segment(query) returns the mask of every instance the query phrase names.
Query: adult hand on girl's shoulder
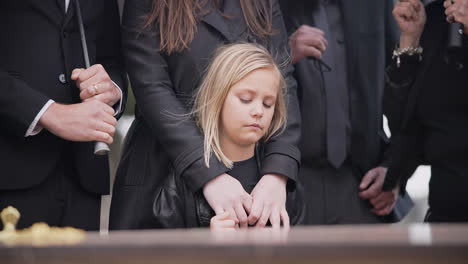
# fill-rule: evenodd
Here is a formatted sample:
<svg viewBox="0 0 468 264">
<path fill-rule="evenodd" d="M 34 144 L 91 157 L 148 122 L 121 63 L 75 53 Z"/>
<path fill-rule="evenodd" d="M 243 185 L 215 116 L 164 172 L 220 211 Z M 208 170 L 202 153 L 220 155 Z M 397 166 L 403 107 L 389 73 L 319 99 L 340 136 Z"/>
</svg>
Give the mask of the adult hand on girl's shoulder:
<svg viewBox="0 0 468 264">
<path fill-rule="evenodd" d="M 231 218 L 237 220 L 240 227 L 248 228 L 248 222 L 247 213 L 249 212 L 252 205 L 252 198 L 244 189 L 238 180 L 225 173 L 209 181 L 203 188 L 203 192 L 206 199 L 209 204 L 215 212 L 216 215 L 221 215 L 225 212 L 228 212 Z"/>
<path fill-rule="evenodd" d="M 259 227 L 265 227 L 269 219 L 273 228 L 279 228 L 282 221 L 284 228 L 289 228 L 289 217 L 286 208 L 286 189 L 287 177 L 285 176 L 274 174 L 267 174 L 262 177 L 253 190 L 251 194 L 253 201 L 251 210 L 249 214 L 248 221 L 249 225 L 255 225 Z"/>
</svg>

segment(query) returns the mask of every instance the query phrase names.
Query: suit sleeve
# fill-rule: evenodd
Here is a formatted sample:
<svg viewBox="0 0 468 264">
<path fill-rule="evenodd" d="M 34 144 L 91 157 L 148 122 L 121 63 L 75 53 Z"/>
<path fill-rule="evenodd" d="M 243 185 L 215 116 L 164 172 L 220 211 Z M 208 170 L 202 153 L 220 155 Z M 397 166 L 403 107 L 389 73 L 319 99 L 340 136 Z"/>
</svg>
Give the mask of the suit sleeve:
<svg viewBox="0 0 468 264">
<path fill-rule="evenodd" d="M 287 102 L 287 120 L 286 127 L 283 133 L 269 140 L 265 145 L 265 157 L 262 164 L 261 173 L 263 175 L 272 173 L 286 176 L 291 180 L 296 181 L 298 170 L 300 163 L 300 152 L 298 146 L 300 138 L 300 133 L 301 119 L 297 94 L 297 84 L 292 75 L 294 70 L 289 60 L 290 60 L 288 42 L 288 36 L 286 31 L 278 2 L 275 0 L 273 8 L 273 27 L 280 32 L 272 37 L 271 48 L 272 53 L 278 60 L 279 65 L 286 65 L 281 69 L 287 83 L 286 104 Z"/>
<path fill-rule="evenodd" d="M 398 27 L 392 13 L 393 9 L 393 0 L 385 0 L 384 4 L 385 20 L 384 19 L 385 27 L 385 64 L 387 68 L 392 62 L 392 54 L 395 47 L 399 39 L 399 33 Z M 381 166 L 387 167 L 391 164 L 391 160 L 389 148 L 390 144 L 390 140 L 385 133 L 382 126 L 379 132 L 381 140 L 381 149 L 382 151 Z M 385 115 L 388 119 L 387 113 L 384 112 Z"/>
<path fill-rule="evenodd" d="M 127 95 L 127 82 L 122 55 L 119 12 L 118 10 L 117 1 L 113 0 L 105 0 L 104 11 L 104 15 L 100 17 L 100 22 L 96 24 L 100 27 L 97 42 L 96 41 L 97 49 L 97 53 L 96 62 L 103 65 L 113 82 L 119 87 L 122 92 L 122 100 L 116 104 L 116 110 L 121 102 L 121 111 L 116 117 L 120 117 L 124 112 Z"/>
<path fill-rule="evenodd" d="M 138 108 L 142 116 L 162 145 L 172 162 L 177 175 L 182 175 L 189 188 L 193 191 L 198 190 L 210 180 L 229 170 L 215 158 L 210 159 L 210 168 L 205 167 L 203 156 L 203 138 L 193 119 L 188 116 L 188 110 L 176 96 L 170 76 L 170 69 L 165 56 L 160 50 L 160 38 L 158 30 L 142 29 L 142 17 L 151 10 L 150 4 L 143 3 L 150 1 L 132 0 L 126 0 L 122 24 L 122 32 L 124 57 L 133 90 L 135 95 Z"/>
<path fill-rule="evenodd" d="M 5 70 L 0 69 L 0 88 L 2 92 L 0 94 L 0 117 L 2 129 L 14 136 L 24 138 L 27 131 L 36 116 L 40 111 L 44 105 L 51 99 L 31 87 L 26 83 Z"/>
</svg>

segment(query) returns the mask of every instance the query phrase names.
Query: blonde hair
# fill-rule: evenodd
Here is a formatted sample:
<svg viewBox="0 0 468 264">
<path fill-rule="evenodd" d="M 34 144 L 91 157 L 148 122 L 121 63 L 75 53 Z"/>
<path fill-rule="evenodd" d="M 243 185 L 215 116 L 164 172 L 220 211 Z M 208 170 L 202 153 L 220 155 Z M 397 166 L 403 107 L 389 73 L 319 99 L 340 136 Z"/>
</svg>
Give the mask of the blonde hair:
<svg viewBox="0 0 468 264">
<path fill-rule="evenodd" d="M 286 106 L 284 97 L 286 87 L 286 83 L 277 64 L 268 51 L 264 48 L 254 44 L 242 43 L 226 45 L 217 50 L 199 89 L 195 101 L 193 113 L 196 115 L 197 124 L 204 134 L 204 158 L 206 166 L 209 167 L 210 158 L 212 153 L 227 167 L 232 168 L 233 163 L 223 152 L 220 145 L 219 122 L 223 105 L 230 89 L 233 85 L 255 70 L 264 68 L 268 68 L 272 69 L 276 72 L 279 79 L 279 84 L 273 117 L 269 129 L 262 139 L 267 142 L 276 132 L 281 133 L 285 126 L 287 114 Z"/>
</svg>

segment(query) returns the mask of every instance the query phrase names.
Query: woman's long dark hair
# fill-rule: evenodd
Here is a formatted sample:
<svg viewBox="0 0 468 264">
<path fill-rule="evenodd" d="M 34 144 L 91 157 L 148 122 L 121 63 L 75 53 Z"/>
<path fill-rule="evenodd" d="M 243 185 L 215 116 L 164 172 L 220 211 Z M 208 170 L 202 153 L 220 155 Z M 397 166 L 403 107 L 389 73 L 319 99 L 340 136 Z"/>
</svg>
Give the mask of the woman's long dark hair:
<svg viewBox="0 0 468 264">
<path fill-rule="evenodd" d="M 199 17 L 213 11 L 218 12 L 220 5 L 219 0 L 152 0 L 152 9 L 145 19 L 144 28 L 154 26 L 159 29 L 160 37 L 160 50 L 169 54 L 173 52 L 179 52 L 189 47 L 195 36 L 197 31 L 197 24 Z M 241 4 L 243 15 L 250 32 L 262 39 L 267 39 L 274 32 L 272 24 L 272 0 L 239 0 Z M 213 7 L 207 11 L 207 7 Z M 228 2 L 234 0 L 224 0 Z"/>
</svg>

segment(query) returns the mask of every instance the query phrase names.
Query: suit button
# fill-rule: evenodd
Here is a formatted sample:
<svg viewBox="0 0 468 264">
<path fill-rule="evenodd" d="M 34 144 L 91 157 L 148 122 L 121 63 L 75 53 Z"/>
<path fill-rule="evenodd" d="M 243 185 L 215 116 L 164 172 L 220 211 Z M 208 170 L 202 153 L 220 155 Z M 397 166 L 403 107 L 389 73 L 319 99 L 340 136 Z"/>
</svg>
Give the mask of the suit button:
<svg viewBox="0 0 468 264">
<path fill-rule="evenodd" d="M 60 82 L 60 83 L 65 84 L 67 83 L 66 79 L 65 74 L 64 75 L 63 73 L 59 75 L 58 78 Z"/>
<path fill-rule="evenodd" d="M 65 30 L 62 34 L 63 38 L 67 38 L 68 36 L 68 34 Z"/>
</svg>

